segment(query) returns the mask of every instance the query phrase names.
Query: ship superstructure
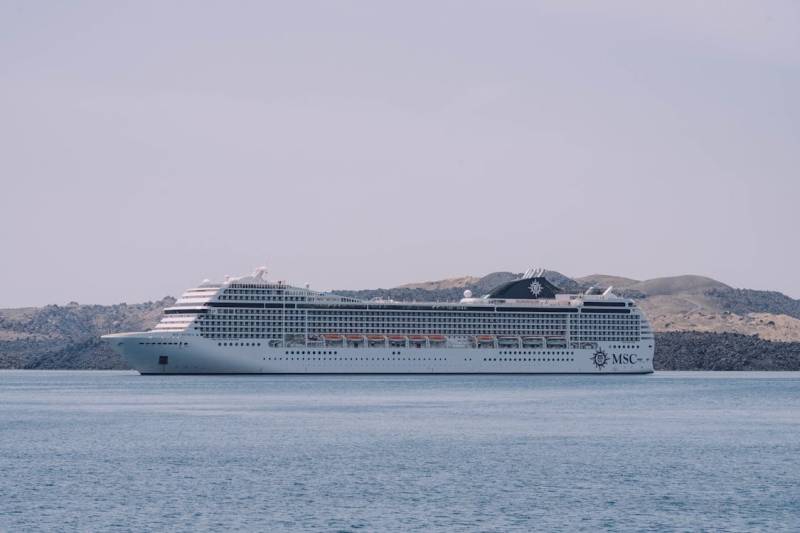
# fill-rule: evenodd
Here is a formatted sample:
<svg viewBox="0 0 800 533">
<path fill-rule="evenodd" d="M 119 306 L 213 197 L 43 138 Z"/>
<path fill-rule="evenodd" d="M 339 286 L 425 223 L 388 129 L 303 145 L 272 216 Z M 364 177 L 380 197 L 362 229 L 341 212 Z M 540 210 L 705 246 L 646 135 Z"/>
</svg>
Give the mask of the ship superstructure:
<svg viewBox="0 0 800 533">
<path fill-rule="evenodd" d="M 227 279 L 222 283 L 205 282 L 185 292 L 172 306 L 165 309 L 162 320 L 148 332 L 112 334 L 103 337 L 141 374 L 264 373 L 651 373 L 655 340 L 648 321 L 633 300 L 615 296 L 610 287 L 601 293 L 591 289 L 582 294 L 565 294 L 545 278 L 542 270 L 528 270 L 521 278 L 500 285 L 483 297 L 474 297 L 468 290 L 459 302 L 400 302 L 381 300 L 365 301 L 268 280 L 263 267 L 249 277 Z"/>
</svg>

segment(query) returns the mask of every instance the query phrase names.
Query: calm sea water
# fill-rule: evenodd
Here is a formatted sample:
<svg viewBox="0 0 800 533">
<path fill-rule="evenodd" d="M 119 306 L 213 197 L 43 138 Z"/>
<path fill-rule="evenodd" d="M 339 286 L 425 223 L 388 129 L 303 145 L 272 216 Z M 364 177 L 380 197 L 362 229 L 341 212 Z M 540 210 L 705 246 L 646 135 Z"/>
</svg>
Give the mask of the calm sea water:
<svg viewBox="0 0 800 533">
<path fill-rule="evenodd" d="M 800 530 L 800 373 L 658 373 L 652 376 L 198 377 L 143 377 L 127 372 L 0 371 L 0 530 L 109 530 L 414 531 L 645 530 Z"/>
</svg>

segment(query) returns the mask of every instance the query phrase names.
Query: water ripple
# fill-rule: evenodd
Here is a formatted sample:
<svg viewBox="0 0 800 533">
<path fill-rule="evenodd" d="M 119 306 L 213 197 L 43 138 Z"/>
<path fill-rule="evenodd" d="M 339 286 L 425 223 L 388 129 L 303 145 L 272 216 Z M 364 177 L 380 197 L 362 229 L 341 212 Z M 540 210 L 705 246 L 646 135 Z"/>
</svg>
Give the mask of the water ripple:
<svg viewBox="0 0 800 533">
<path fill-rule="evenodd" d="M 523 531 L 540 530 L 795 531 L 800 529 L 800 373 L 657 373 L 652 376 L 425 376 L 145 377 L 123 372 L 0 372 L 0 531 L 91 530 L 128 531 L 156 530 L 323 531 Z"/>
</svg>

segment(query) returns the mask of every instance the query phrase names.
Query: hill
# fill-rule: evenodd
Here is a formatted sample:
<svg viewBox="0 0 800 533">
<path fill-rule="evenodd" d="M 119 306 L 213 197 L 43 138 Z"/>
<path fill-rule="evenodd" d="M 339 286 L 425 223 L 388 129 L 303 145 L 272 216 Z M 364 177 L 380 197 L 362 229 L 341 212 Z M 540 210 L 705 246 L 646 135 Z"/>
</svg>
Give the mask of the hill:
<svg viewBox="0 0 800 533">
<path fill-rule="evenodd" d="M 39 308 L 9 309 L 0 310 L 0 368 L 126 368 L 124 362 L 104 343 L 99 340 L 100 335 L 111 332 L 126 331 L 139 331 L 151 328 L 160 318 L 163 308 L 174 303 L 174 298 L 167 297 L 162 300 L 140 304 L 119 304 L 110 306 L 70 304 L 65 306 L 51 305 Z"/>
<path fill-rule="evenodd" d="M 626 286 L 625 288 L 645 294 L 649 296 L 662 295 L 670 295 L 687 293 L 690 294 L 703 293 L 709 290 L 716 289 L 731 289 L 728 285 L 704 276 L 688 275 L 657 278 L 639 282 Z"/>
<path fill-rule="evenodd" d="M 639 282 L 639 280 L 618 276 L 598 274 L 593 274 L 588 276 L 574 278 L 576 282 L 587 287 L 593 286 L 598 287 L 605 287 L 612 286 L 616 288 L 621 288 L 628 287 Z"/>
<path fill-rule="evenodd" d="M 457 301 L 461 299 L 465 290 L 470 290 L 476 296 L 487 294 L 494 288 L 503 283 L 519 278 L 523 274 L 502 271 L 488 274 L 482 277 L 469 276 L 433 281 L 413 283 L 387 289 L 345 290 L 334 290 L 335 293 L 365 300 L 378 298 L 399 301 Z M 574 280 L 558 272 L 547 270 L 544 275 L 552 282 L 564 290 L 570 292 L 583 290 L 583 286 Z"/>
<path fill-rule="evenodd" d="M 437 281 L 405 284 L 398 286 L 399 289 L 412 289 L 437 290 L 457 288 L 462 288 L 474 285 L 479 282 L 481 278 L 470 276 L 463 276 L 465 277 L 451 278 Z"/>
</svg>

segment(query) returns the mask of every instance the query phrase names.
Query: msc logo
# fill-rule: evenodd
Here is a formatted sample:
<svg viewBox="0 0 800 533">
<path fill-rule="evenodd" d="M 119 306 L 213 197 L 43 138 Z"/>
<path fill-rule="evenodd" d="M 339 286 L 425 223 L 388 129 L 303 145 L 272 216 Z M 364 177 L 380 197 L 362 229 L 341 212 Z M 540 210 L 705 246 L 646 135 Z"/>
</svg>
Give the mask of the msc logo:
<svg viewBox="0 0 800 533">
<path fill-rule="evenodd" d="M 598 349 L 591 357 L 592 362 L 597 369 L 602 371 L 608 362 L 609 359 L 606 353 L 602 349 Z"/>
<path fill-rule="evenodd" d="M 536 280 L 535 280 L 531 282 L 529 286 L 529 290 L 534 297 L 538 297 L 542 291 L 543 288 L 541 284 Z"/>
<path fill-rule="evenodd" d="M 602 371 L 609 362 L 615 365 L 626 364 L 634 364 L 638 362 L 636 355 L 632 354 L 613 354 L 609 357 L 604 350 L 598 349 L 591 357 L 591 361 L 597 369 Z"/>
</svg>

